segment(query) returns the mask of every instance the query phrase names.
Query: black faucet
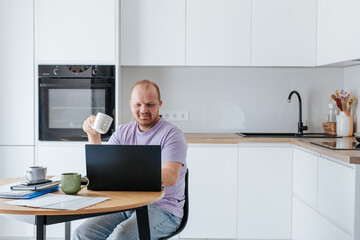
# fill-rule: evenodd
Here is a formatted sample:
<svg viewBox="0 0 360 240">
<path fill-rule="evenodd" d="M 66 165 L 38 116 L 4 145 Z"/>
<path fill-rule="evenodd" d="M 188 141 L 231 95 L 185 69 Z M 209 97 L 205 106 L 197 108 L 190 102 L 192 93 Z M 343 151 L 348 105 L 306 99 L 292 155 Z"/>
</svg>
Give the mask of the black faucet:
<svg viewBox="0 0 360 240">
<path fill-rule="evenodd" d="M 302 118 L 302 103 L 300 95 L 297 91 L 293 90 L 289 95 L 288 97 L 288 101 L 289 103 L 291 102 L 291 98 L 294 93 L 297 95 L 299 102 L 299 115 L 298 130 L 298 134 L 301 135 L 304 133 L 302 132 L 308 130 L 308 127 L 303 125 Z"/>
</svg>

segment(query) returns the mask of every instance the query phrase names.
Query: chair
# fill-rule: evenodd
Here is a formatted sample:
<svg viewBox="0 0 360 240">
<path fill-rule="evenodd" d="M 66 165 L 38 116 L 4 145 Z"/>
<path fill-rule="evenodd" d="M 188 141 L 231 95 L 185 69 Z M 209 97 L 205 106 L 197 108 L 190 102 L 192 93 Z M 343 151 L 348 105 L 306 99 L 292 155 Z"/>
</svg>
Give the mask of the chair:
<svg viewBox="0 0 360 240">
<path fill-rule="evenodd" d="M 188 186 L 188 180 L 189 170 L 188 168 L 185 177 L 185 202 L 183 210 L 184 210 L 184 214 L 181 222 L 178 228 L 175 232 L 170 235 L 166 237 L 161 238 L 160 240 L 164 240 L 169 239 L 178 234 L 184 229 L 187 223 L 188 218 L 189 206 Z"/>
</svg>

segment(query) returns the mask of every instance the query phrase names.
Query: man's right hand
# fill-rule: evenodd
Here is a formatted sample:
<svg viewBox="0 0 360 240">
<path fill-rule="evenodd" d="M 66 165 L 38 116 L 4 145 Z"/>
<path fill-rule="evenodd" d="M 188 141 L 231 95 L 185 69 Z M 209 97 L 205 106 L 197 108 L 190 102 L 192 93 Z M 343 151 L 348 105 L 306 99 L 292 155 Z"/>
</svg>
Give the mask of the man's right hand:
<svg viewBox="0 0 360 240">
<path fill-rule="evenodd" d="M 84 121 L 83 126 L 83 131 L 87 133 L 89 143 L 92 144 L 101 144 L 101 134 L 95 131 L 92 127 L 93 124 L 95 120 L 95 116 L 93 115 L 91 115 Z"/>
</svg>

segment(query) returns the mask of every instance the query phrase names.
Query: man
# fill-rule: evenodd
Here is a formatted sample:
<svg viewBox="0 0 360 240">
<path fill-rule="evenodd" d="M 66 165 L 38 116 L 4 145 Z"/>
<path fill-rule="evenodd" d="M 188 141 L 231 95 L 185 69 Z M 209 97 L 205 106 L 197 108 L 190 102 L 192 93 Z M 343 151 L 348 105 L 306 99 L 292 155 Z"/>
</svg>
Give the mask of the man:
<svg viewBox="0 0 360 240">
<path fill-rule="evenodd" d="M 148 206 L 151 239 L 157 239 L 167 236 L 176 231 L 181 221 L 183 214 L 185 181 L 187 144 L 183 134 L 179 129 L 159 116 L 159 109 L 162 104 L 159 88 L 155 83 L 148 80 L 143 80 L 136 83 L 133 87 L 131 93 L 131 98 L 129 102 L 132 114 L 135 120 L 127 124 L 120 125 L 110 138 L 109 144 L 161 145 L 162 169 L 162 181 L 165 188 L 165 194 L 164 198 L 155 203 Z M 115 239 L 139 239 L 135 210 L 131 210 L 89 219 L 76 229 L 72 238 L 79 240 L 88 239 L 106 239 L 110 240 Z M 95 131 L 91 127 L 96 117 L 92 115 L 83 123 L 83 129 L 88 135 L 89 143 L 94 144 L 101 144 L 100 134 Z"/>
</svg>

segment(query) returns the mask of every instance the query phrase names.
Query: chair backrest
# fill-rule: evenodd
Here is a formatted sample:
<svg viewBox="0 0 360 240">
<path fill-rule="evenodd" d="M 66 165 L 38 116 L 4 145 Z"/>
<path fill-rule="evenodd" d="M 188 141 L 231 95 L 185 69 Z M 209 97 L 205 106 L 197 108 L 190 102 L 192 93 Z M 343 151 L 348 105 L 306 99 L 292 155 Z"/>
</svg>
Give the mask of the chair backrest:
<svg viewBox="0 0 360 240">
<path fill-rule="evenodd" d="M 188 181 L 189 169 L 187 169 L 187 171 L 185 175 L 185 203 L 183 208 L 183 212 L 184 212 L 182 220 L 178 228 L 175 232 L 168 236 L 160 239 L 161 240 L 165 240 L 170 238 L 178 234 L 184 229 L 186 225 L 188 220 L 189 207 L 189 203 L 188 186 Z"/>
</svg>

